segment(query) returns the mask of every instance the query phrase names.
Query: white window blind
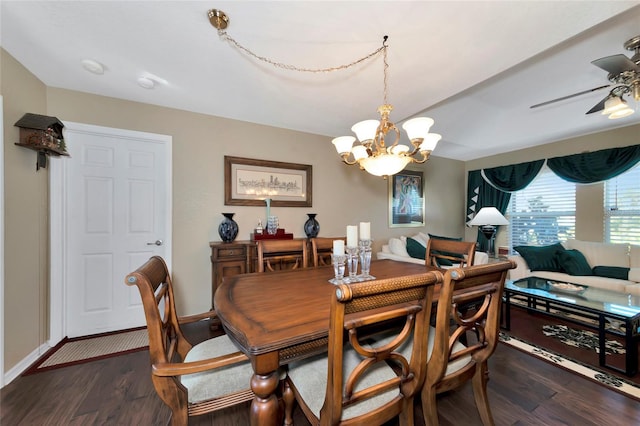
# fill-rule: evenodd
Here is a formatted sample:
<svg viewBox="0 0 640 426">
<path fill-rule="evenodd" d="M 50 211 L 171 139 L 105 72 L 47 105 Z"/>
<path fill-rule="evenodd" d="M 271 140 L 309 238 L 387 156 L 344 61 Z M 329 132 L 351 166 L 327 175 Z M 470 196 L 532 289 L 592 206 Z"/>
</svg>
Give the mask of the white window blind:
<svg viewBox="0 0 640 426">
<path fill-rule="evenodd" d="M 616 177 L 605 182 L 604 201 L 604 241 L 614 243 L 625 243 L 640 244 L 640 163 L 630 170 Z"/>
<path fill-rule="evenodd" d="M 521 245 L 547 245 L 573 238 L 575 238 L 575 199 L 576 185 L 560 178 L 545 166 L 532 183 L 522 190 L 512 193 L 510 203 L 507 211 L 509 224 L 509 242 L 510 248 Z"/>
</svg>

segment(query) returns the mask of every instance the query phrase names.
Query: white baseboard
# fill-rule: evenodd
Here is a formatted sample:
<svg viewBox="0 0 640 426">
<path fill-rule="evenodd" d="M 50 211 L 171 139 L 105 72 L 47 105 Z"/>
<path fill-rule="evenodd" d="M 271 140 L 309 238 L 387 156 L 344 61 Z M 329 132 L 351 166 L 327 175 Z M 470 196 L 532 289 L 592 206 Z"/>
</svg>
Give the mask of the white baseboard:
<svg viewBox="0 0 640 426">
<path fill-rule="evenodd" d="M 33 351 L 12 368 L 6 372 L 3 378 L 3 386 L 7 385 L 26 370 L 30 366 L 35 362 L 45 353 L 52 347 L 45 343 Z"/>
</svg>

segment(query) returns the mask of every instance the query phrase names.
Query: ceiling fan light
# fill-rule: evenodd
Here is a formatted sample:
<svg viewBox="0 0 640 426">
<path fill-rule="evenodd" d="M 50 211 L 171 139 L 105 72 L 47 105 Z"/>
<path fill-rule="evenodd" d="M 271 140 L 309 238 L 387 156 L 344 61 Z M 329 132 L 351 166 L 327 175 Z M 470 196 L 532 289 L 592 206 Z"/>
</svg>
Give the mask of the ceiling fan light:
<svg viewBox="0 0 640 426">
<path fill-rule="evenodd" d="M 627 106 L 626 108 L 618 110 L 610 114 L 608 118 L 611 119 L 616 119 L 626 117 L 634 113 L 633 109 Z"/>
<path fill-rule="evenodd" d="M 605 107 L 601 114 L 606 115 L 628 108 L 627 104 L 622 98 L 617 96 L 613 96 L 605 101 Z"/>
</svg>

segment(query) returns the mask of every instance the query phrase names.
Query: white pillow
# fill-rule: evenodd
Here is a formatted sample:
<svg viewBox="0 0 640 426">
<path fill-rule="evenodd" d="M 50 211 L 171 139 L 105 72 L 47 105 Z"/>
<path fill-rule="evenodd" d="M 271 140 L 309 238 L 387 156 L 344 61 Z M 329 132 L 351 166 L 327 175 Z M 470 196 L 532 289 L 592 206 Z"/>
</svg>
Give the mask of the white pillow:
<svg viewBox="0 0 640 426">
<path fill-rule="evenodd" d="M 425 242 L 425 247 L 429 239 L 429 235 L 422 232 L 419 232 L 418 235 L 420 235 Z"/>
<path fill-rule="evenodd" d="M 628 275 L 628 279 L 629 281 L 640 282 L 640 268 L 630 268 Z"/>
<path fill-rule="evenodd" d="M 406 257 L 410 257 L 406 249 L 406 243 L 401 240 L 402 239 L 396 238 L 391 238 L 388 244 L 390 249 L 392 253 L 397 255 Z"/>
<path fill-rule="evenodd" d="M 412 238 L 418 242 L 424 247 L 426 248 L 428 240 L 423 238 L 423 234 L 422 233 L 419 233 L 410 237 Z"/>
</svg>

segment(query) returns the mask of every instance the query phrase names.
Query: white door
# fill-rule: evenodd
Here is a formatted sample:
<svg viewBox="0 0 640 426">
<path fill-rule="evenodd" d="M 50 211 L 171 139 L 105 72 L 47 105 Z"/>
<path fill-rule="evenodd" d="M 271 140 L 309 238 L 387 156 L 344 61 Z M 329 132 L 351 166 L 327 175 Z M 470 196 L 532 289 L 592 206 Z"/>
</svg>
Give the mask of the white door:
<svg viewBox="0 0 640 426">
<path fill-rule="evenodd" d="M 75 337 L 141 326 L 145 321 L 137 287 L 130 287 L 124 284 L 125 276 L 154 255 L 161 255 L 170 263 L 171 243 L 171 138 L 167 136 L 69 123 L 65 123 L 65 141 L 71 158 L 58 159 L 64 163 L 63 179 L 65 190 L 64 210 L 65 284 L 66 336 Z"/>
</svg>

